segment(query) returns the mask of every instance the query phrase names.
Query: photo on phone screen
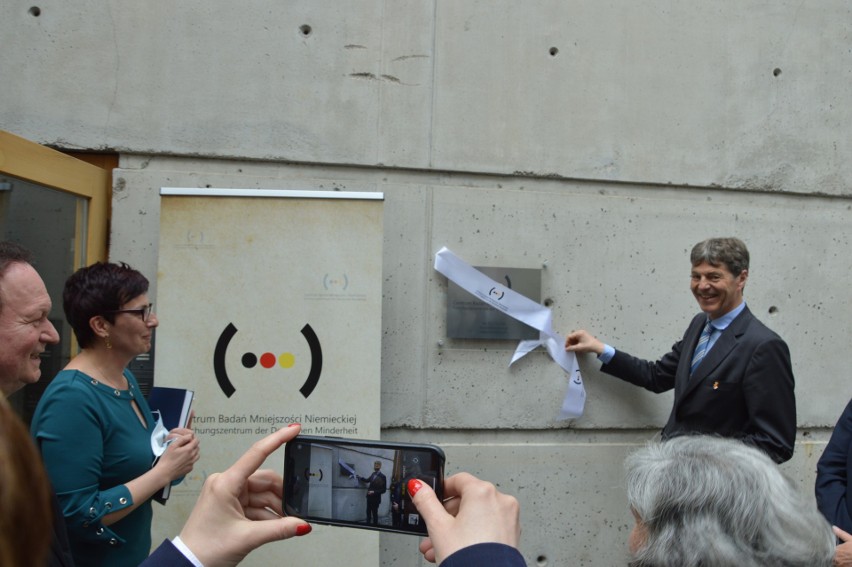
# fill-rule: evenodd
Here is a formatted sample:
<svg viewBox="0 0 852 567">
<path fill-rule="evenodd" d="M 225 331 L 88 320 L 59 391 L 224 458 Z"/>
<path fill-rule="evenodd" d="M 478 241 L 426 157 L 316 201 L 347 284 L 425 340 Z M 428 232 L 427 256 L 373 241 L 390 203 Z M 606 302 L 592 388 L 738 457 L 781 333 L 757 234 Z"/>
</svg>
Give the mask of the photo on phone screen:
<svg viewBox="0 0 852 567">
<path fill-rule="evenodd" d="M 418 513 L 408 493 L 407 484 L 412 477 L 432 486 L 439 498 L 443 498 L 443 474 L 445 457 L 442 450 L 434 445 L 355 440 L 300 435 L 285 445 L 284 490 L 284 509 L 286 514 L 296 516 L 311 522 L 420 535 L 427 534 L 425 523 Z"/>
</svg>

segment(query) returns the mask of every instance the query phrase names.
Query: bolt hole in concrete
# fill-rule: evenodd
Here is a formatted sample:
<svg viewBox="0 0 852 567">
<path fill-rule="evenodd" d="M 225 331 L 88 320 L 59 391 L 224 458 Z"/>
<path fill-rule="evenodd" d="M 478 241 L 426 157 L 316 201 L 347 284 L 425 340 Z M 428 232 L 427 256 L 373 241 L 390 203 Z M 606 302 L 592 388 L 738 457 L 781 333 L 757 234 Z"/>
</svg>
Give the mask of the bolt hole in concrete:
<svg viewBox="0 0 852 567">
<path fill-rule="evenodd" d="M 769 314 L 774 314 L 778 312 L 778 308 L 775 306 L 770 306 L 768 310 Z"/>
<path fill-rule="evenodd" d="M 782 72 L 780 68 L 775 68 L 773 71 L 773 75 L 776 77 L 778 77 L 781 73 Z"/>
<path fill-rule="evenodd" d="M 555 47 L 551 47 L 549 50 L 549 54 L 554 57 L 558 54 L 559 50 Z"/>
<path fill-rule="evenodd" d="M 542 555 L 541 555 L 537 557 L 536 562 L 537 566 L 540 567 L 546 567 L 548 563 L 546 556 Z"/>
<path fill-rule="evenodd" d="M 301 34 L 306 37 L 312 34 L 312 29 L 310 25 L 305 24 L 305 25 L 300 26 L 299 31 L 300 29 Z"/>
<path fill-rule="evenodd" d="M 36 6 L 32 6 L 28 11 L 29 14 L 35 17 L 36 17 L 40 16 L 41 12 L 40 8 Z"/>
</svg>

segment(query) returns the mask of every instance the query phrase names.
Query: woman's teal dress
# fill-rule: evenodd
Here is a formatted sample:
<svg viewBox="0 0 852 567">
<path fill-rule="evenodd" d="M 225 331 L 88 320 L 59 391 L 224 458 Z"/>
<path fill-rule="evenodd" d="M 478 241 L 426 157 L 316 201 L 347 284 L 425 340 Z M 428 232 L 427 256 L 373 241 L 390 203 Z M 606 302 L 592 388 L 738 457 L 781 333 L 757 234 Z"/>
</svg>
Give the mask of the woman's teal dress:
<svg viewBox="0 0 852 567">
<path fill-rule="evenodd" d="M 103 525 L 101 519 L 107 514 L 132 505 L 131 494 L 124 484 L 150 470 L 154 458 L 150 439 L 155 423 L 149 407 L 132 373 L 126 370 L 124 374 L 129 384 L 129 390 L 115 390 L 76 370 L 62 370 L 47 388 L 37 407 L 31 426 L 31 431 L 40 450 L 66 520 L 72 551 L 77 567 L 136 567 L 150 554 L 152 507 L 149 499 L 119 521 L 108 526 Z M 134 399 L 146 422 L 142 424 L 132 405 Z"/>
</svg>

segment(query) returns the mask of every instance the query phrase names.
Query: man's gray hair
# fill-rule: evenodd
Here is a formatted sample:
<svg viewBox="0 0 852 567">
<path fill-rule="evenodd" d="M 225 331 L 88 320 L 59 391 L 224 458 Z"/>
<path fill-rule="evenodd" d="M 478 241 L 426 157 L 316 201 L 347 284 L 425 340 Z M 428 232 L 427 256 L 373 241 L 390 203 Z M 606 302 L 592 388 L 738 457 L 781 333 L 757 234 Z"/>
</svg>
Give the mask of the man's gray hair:
<svg viewBox="0 0 852 567">
<path fill-rule="evenodd" d="M 813 500 L 801 493 L 769 457 L 759 450 L 737 440 L 706 436 L 682 436 L 660 443 L 653 443 L 630 455 L 626 460 L 628 502 L 644 528 L 645 537 L 633 555 L 631 567 L 826 567 L 832 566 L 835 547 L 834 536 L 828 523 L 818 510 Z"/>
<path fill-rule="evenodd" d="M 724 264 L 734 276 L 738 276 L 742 271 L 748 269 L 750 257 L 746 246 L 739 238 L 730 237 L 726 238 L 711 238 L 698 243 L 692 249 L 690 259 L 693 267 L 705 262 L 717 267 Z"/>
</svg>

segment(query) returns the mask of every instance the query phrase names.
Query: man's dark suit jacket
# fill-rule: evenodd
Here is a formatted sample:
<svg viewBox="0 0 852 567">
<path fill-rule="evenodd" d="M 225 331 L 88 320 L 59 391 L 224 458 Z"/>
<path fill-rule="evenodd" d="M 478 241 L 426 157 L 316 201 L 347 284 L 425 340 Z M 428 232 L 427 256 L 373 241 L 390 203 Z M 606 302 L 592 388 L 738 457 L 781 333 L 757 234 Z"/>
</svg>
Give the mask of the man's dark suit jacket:
<svg viewBox="0 0 852 567">
<path fill-rule="evenodd" d="M 830 523 L 839 527 L 845 531 L 852 532 L 852 500 L 848 496 L 850 476 L 852 472 L 852 401 L 850 401 L 838 421 L 827 445 L 817 464 L 817 474 L 815 488 L 817 503 L 820 510 Z"/>
<path fill-rule="evenodd" d="M 760 322 L 746 307 L 719 336 L 714 345 L 690 377 L 691 358 L 706 320 L 706 314 L 700 313 L 692 320 L 682 339 L 672 347 L 672 351 L 656 362 L 642 360 L 620 351 L 600 370 L 656 393 L 674 389 L 674 405 L 668 421 L 662 431 L 663 440 L 679 435 L 694 433 L 715 434 L 725 437 L 737 438 L 764 451 L 777 463 L 788 461 L 793 453 L 796 430 L 796 411 L 793 376 L 788 346 L 780 337 Z"/>
<path fill-rule="evenodd" d="M 192 562 L 187 559 L 169 540 L 165 540 L 139 567 L 193 567 Z"/>
<path fill-rule="evenodd" d="M 52 496 L 53 520 L 53 535 L 50 552 L 47 561 L 47 567 L 74 567 L 73 557 L 70 550 L 70 543 L 68 539 L 67 530 L 64 517 L 62 513 L 57 497 L 51 488 Z"/>
<path fill-rule="evenodd" d="M 378 471 L 372 474 L 367 480 L 367 487 L 368 491 L 374 491 L 378 495 L 385 494 L 387 485 L 386 476 L 382 473 Z"/>
</svg>

